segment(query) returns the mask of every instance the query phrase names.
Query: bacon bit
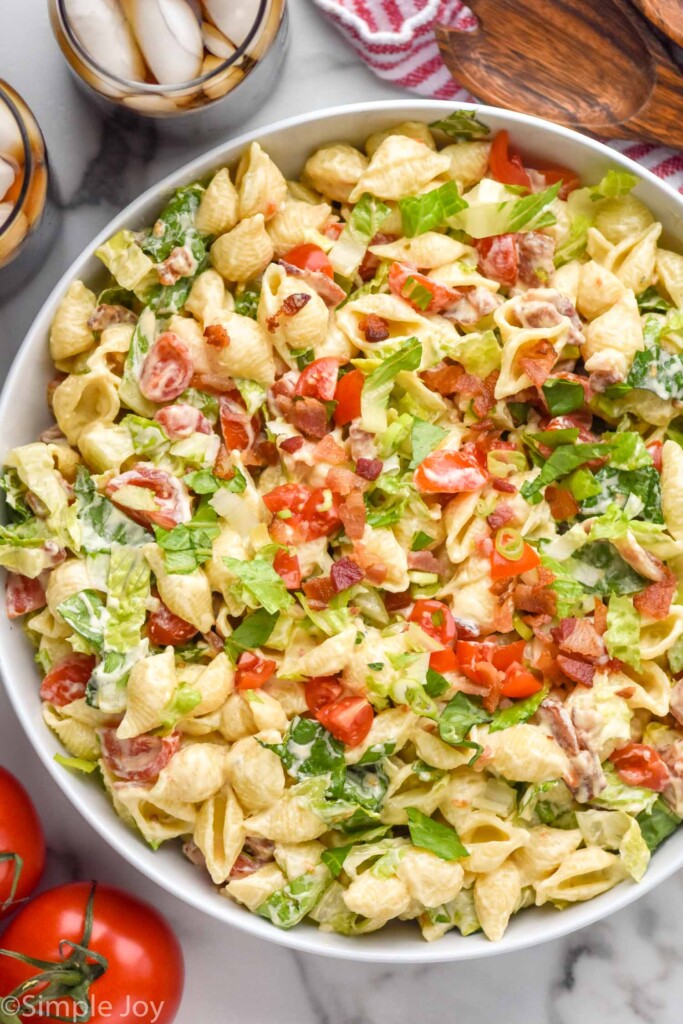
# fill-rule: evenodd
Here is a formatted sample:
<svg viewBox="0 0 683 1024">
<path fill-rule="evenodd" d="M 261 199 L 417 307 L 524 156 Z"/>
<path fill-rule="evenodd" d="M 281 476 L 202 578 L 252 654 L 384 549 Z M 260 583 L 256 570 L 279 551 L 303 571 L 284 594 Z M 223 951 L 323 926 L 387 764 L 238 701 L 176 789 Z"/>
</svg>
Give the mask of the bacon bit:
<svg viewBox="0 0 683 1024">
<path fill-rule="evenodd" d="M 381 474 L 383 467 L 383 462 L 379 459 L 375 459 L 359 458 L 356 464 L 356 473 L 365 480 L 372 481 L 376 480 Z"/>
<path fill-rule="evenodd" d="M 628 686 L 614 692 L 619 696 L 626 700 L 630 699 L 635 693 L 635 686 Z"/>
<path fill-rule="evenodd" d="M 547 614 L 555 617 L 557 609 L 557 594 L 553 591 L 547 589 L 545 585 L 530 586 L 519 582 L 513 592 L 513 599 L 515 607 L 520 610 L 537 614 Z"/>
<path fill-rule="evenodd" d="M 302 588 L 311 607 L 315 610 L 320 610 L 326 607 L 336 592 L 330 576 L 319 576 L 304 582 Z"/>
<path fill-rule="evenodd" d="M 364 573 L 358 564 L 348 557 L 344 557 L 334 562 L 331 568 L 330 573 L 331 582 L 335 592 L 338 593 L 353 586 L 358 583 L 363 579 Z"/>
<path fill-rule="evenodd" d="M 485 419 L 489 412 L 494 408 L 496 403 L 495 394 L 495 389 L 499 376 L 499 371 L 495 370 L 481 381 L 481 392 L 475 396 L 472 404 L 472 408 L 476 416 L 481 420 Z"/>
<path fill-rule="evenodd" d="M 491 529 L 496 530 L 503 526 L 507 525 L 515 519 L 515 512 L 513 508 L 505 502 L 500 502 L 493 511 L 487 518 L 487 523 Z"/>
<path fill-rule="evenodd" d="M 638 612 L 655 620 L 662 620 L 668 616 L 673 598 L 677 587 L 676 578 L 671 570 L 665 567 L 665 578 L 650 585 L 643 591 L 635 595 L 633 601 Z"/>
<path fill-rule="evenodd" d="M 230 338 L 228 332 L 222 325 L 214 324 L 206 327 L 204 331 L 204 337 L 208 345 L 219 349 L 226 348 L 230 343 Z"/>
<path fill-rule="evenodd" d="M 501 478 L 494 477 L 492 480 L 492 485 L 494 489 L 502 493 L 517 493 L 517 487 L 509 481 Z"/>
<path fill-rule="evenodd" d="M 514 607 L 511 595 L 506 597 L 496 608 L 493 619 L 493 627 L 495 632 L 506 633 L 510 632 L 514 629 L 513 617 Z"/>
<path fill-rule="evenodd" d="M 487 686 L 487 691 L 482 702 L 485 710 L 491 713 L 495 712 L 501 699 L 503 680 L 503 674 L 490 663 L 485 661 L 475 663 L 474 667 L 475 673 L 482 686 Z"/>
<path fill-rule="evenodd" d="M 263 438 L 258 438 L 251 447 L 243 453 L 243 462 L 245 466 L 252 466 L 257 467 L 278 465 L 279 461 L 279 455 L 277 447 L 274 442 Z"/>
<path fill-rule="evenodd" d="M 386 340 L 390 335 L 388 323 L 385 319 L 374 313 L 370 313 L 361 318 L 359 322 L 359 329 L 364 335 L 366 342 L 380 342 Z"/>
<path fill-rule="evenodd" d="M 593 681 L 596 670 L 596 666 L 587 662 L 558 653 L 556 661 L 559 667 L 568 678 L 575 682 L 589 687 L 593 685 Z"/>
<path fill-rule="evenodd" d="M 431 390 L 440 394 L 445 397 L 449 397 L 455 393 L 459 382 L 465 371 L 460 365 L 442 363 L 440 366 L 423 371 L 420 376 L 427 387 Z"/>
<path fill-rule="evenodd" d="M 407 553 L 408 568 L 439 575 L 445 574 L 448 570 L 448 564 L 442 559 L 438 559 L 430 550 L 427 550 Z"/>
<path fill-rule="evenodd" d="M 554 582 L 556 577 L 552 571 L 545 567 L 541 566 L 537 570 L 537 580 L 538 586 L 544 587 L 548 587 Z"/>
<path fill-rule="evenodd" d="M 537 388 L 541 388 L 545 382 L 558 359 L 558 355 L 549 341 L 541 338 L 526 355 L 521 357 L 519 361 L 521 367 Z"/>
<path fill-rule="evenodd" d="M 483 421 L 495 404 L 494 392 L 499 373 L 495 370 L 483 380 L 476 376 L 468 373 L 460 364 L 441 364 L 441 366 L 426 370 L 421 375 L 422 380 L 429 389 L 447 397 L 459 394 L 473 399 L 473 410 L 479 419 Z"/>
<path fill-rule="evenodd" d="M 163 286 L 172 286 L 182 277 L 189 276 L 195 265 L 195 261 L 191 252 L 185 247 L 175 247 L 167 258 L 158 266 L 157 270 L 159 281 Z"/>
<path fill-rule="evenodd" d="M 208 373 L 194 373 L 190 382 L 190 386 L 198 390 L 215 394 L 226 394 L 236 391 L 236 386 L 232 378 L 221 373 L 208 372 Z"/>
<path fill-rule="evenodd" d="M 219 479 L 228 480 L 232 479 L 235 474 L 234 467 L 231 460 L 230 454 L 224 443 L 221 443 L 214 463 L 213 472 Z"/>
<path fill-rule="evenodd" d="M 374 555 L 367 553 L 363 543 L 354 543 L 354 558 L 363 569 L 366 577 L 370 583 L 377 585 L 381 585 L 387 577 L 387 568 L 383 563 L 374 561 Z"/>
<path fill-rule="evenodd" d="M 545 614 L 539 614 L 535 615 L 526 615 L 523 620 L 527 623 L 534 633 L 543 643 L 554 647 L 550 640 L 549 635 L 545 628 L 552 620 L 552 616 Z"/>
<path fill-rule="evenodd" d="M 604 645 L 593 624 L 587 619 L 579 619 L 570 617 L 562 619 L 558 626 L 552 630 L 552 635 L 560 650 L 565 653 L 578 655 L 588 660 L 594 661 L 602 657 L 604 653 Z"/>
<path fill-rule="evenodd" d="M 405 591 L 397 593 L 384 592 L 382 596 L 384 601 L 385 607 L 388 613 L 392 614 L 401 610 L 411 605 L 414 600 L 408 588 Z"/>
<path fill-rule="evenodd" d="M 372 253 L 368 249 L 365 254 L 358 271 L 359 275 L 364 282 L 371 280 L 375 275 L 380 265 L 380 257 Z M 397 240 L 397 235 L 381 232 L 377 232 L 370 241 L 369 246 L 385 245 Z"/>
<path fill-rule="evenodd" d="M 594 627 L 599 636 L 603 636 L 607 629 L 607 608 L 603 601 L 598 597 L 594 597 Z"/>
<path fill-rule="evenodd" d="M 541 634 L 536 634 L 538 638 L 543 643 L 543 647 L 534 656 L 531 662 L 532 667 L 541 672 L 544 677 L 555 683 L 560 684 L 564 682 L 564 677 L 557 663 L 557 658 L 558 654 L 556 646 L 549 641 L 547 637 Z"/>
<path fill-rule="evenodd" d="M 560 522 L 574 517 L 579 512 L 579 506 L 570 491 L 553 484 L 546 487 L 545 498 L 550 507 L 551 514 L 556 521 Z"/>
<path fill-rule="evenodd" d="M 113 325 L 121 323 L 126 323 L 135 324 L 138 318 L 134 312 L 124 306 L 104 303 L 97 306 L 89 318 L 87 324 L 90 329 L 96 332 L 100 332 Z"/>
<path fill-rule="evenodd" d="M 363 535 L 366 522 L 366 509 L 361 491 L 352 490 L 345 498 L 339 507 L 339 515 L 347 535 L 351 540 L 359 540 Z"/>
<path fill-rule="evenodd" d="M 310 302 L 311 296 L 307 293 L 293 293 L 285 298 L 277 311 L 271 316 L 266 319 L 267 330 L 271 333 L 277 331 L 280 325 L 279 317 L 284 316 L 293 317 Z"/>
<path fill-rule="evenodd" d="M 343 496 L 348 495 L 355 491 L 363 490 L 365 486 L 364 482 L 352 471 L 346 468 L 333 467 L 327 472 L 326 482 L 326 486 L 336 494 Z"/>
<path fill-rule="evenodd" d="M 339 445 L 328 433 L 314 448 L 312 452 L 312 457 L 314 462 L 323 463 L 328 463 L 334 466 L 338 466 L 348 461 L 348 456 L 344 448 Z"/>
<path fill-rule="evenodd" d="M 297 267 L 281 259 L 277 263 L 284 268 L 288 276 L 297 278 L 314 289 L 323 300 L 328 308 L 334 307 L 346 297 L 346 293 L 336 282 L 321 271 L 313 271 Z"/>
<path fill-rule="evenodd" d="M 303 434 L 313 438 L 322 439 L 328 432 L 328 416 L 326 406 L 316 398 L 306 397 L 295 400 L 280 400 L 289 402 L 289 409 L 285 413 L 286 418 Z"/>
<path fill-rule="evenodd" d="M 291 454 L 300 450 L 304 444 L 304 439 L 300 436 L 294 436 L 281 440 L 279 446 L 281 450 Z"/>
</svg>

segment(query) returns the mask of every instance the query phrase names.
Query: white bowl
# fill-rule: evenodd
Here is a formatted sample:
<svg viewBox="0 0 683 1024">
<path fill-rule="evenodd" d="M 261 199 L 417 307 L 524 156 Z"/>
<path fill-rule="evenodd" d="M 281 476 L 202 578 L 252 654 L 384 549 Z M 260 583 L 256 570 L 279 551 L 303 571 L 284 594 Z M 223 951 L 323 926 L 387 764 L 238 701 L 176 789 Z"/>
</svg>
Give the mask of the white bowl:
<svg viewBox="0 0 683 1024">
<path fill-rule="evenodd" d="M 307 923 L 285 932 L 217 894 L 206 878 L 181 855 L 179 842 L 170 842 L 155 853 L 117 817 L 103 790 L 91 779 L 65 770 L 52 759 L 62 746 L 42 721 L 38 692 L 38 676 L 31 649 L 20 625 L 0 615 L 0 668 L 10 700 L 36 752 L 63 791 L 95 830 L 142 873 L 178 898 L 233 927 L 298 950 L 356 960 L 411 963 L 462 960 L 512 951 L 556 938 L 587 925 L 629 904 L 683 866 L 683 829 L 669 839 L 655 855 L 641 884 L 625 882 L 589 902 L 572 905 L 561 912 L 548 908 L 526 910 L 514 917 L 502 941 L 493 944 L 479 934 L 463 938 L 456 930 L 428 945 L 414 924 L 397 925 L 366 936 L 349 937 L 323 933 Z M 69 282 L 76 277 L 89 281 L 103 275 L 93 252 L 104 239 L 123 227 L 139 228 L 152 222 L 169 191 L 236 160 L 245 145 L 257 138 L 289 178 L 298 175 L 308 154 L 321 144 L 342 139 L 360 143 L 371 133 L 409 119 L 431 122 L 453 110 L 453 103 L 398 100 L 355 105 L 293 118 L 222 144 L 165 178 L 122 211 L 67 270 L 39 313 L 16 358 L 0 399 L 0 434 L 3 450 L 35 440 L 51 420 L 45 403 L 45 387 L 52 374 L 47 343 L 49 327 L 59 301 Z M 683 248 L 683 197 L 648 171 L 593 140 L 572 131 L 526 115 L 486 107 L 461 104 L 477 111 L 493 130 L 506 128 L 526 154 L 574 168 L 588 184 L 597 182 L 611 165 L 627 169 L 641 178 L 635 192 L 665 225 L 666 242 Z"/>
</svg>

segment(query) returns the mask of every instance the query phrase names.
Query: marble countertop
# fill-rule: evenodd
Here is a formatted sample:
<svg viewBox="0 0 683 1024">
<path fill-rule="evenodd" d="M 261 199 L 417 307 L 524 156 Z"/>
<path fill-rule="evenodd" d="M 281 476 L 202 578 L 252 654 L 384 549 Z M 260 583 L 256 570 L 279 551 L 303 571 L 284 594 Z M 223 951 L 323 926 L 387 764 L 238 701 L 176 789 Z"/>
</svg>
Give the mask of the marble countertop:
<svg viewBox="0 0 683 1024">
<path fill-rule="evenodd" d="M 683 873 L 676 876 L 632 906 L 601 923 L 561 940 L 521 953 L 464 964 L 401 967 L 362 965 L 299 954 L 231 931 L 181 903 L 135 872 L 87 826 L 38 763 L 0 688 L 0 761 L 22 778 L 34 798 L 46 828 L 50 850 L 47 884 L 94 876 L 118 884 L 153 902 L 168 916 L 182 941 L 187 963 L 187 986 L 178 1024 L 220 1020 L 226 1024 L 435 1024 L 456 1019 L 460 1024 L 489 1024 L 503 1019 L 508 1024 L 680 1024 L 683 999 Z M 90 238 L 131 198 L 206 147 L 207 142 L 171 143 L 150 132 L 126 130 L 106 118 L 74 89 L 49 27 L 45 0 L 3 0 L 0 73 L 25 96 L 42 125 L 65 209 L 61 232 L 41 272 L 14 298 L 0 307 L 0 375 L 5 374 L 29 324 L 57 278 Z M 247 129 L 290 115 L 342 102 L 401 97 L 402 92 L 376 80 L 307 0 L 291 0 L 291 43 L 282 77 L 270 101 L 244 124 Z"/>
</svg>

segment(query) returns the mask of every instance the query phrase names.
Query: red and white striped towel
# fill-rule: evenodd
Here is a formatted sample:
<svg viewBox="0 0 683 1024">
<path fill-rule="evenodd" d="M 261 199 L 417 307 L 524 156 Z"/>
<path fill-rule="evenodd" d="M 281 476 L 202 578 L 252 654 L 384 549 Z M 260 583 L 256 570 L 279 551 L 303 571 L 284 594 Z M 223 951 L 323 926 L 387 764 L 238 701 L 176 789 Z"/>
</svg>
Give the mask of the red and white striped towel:
<svg viewBox="0 0 683 1024">
<path fill-rule="evenodd" d="M 438 23 L 467 29 L 476 25 L 476 19 L 461 0 L 313 0 L 325 12 L 375 74 L 397 86 L 412 90 L 424 96 L 436 99 L 470 101 L 475 99 L 453 79 L 442 60 L 434 34 L 434 26 Z M 627 141 L 612 141 L 607 144 L 646 167 L 683 193 L 683 153 L 656 144 Z"/>
</svg>

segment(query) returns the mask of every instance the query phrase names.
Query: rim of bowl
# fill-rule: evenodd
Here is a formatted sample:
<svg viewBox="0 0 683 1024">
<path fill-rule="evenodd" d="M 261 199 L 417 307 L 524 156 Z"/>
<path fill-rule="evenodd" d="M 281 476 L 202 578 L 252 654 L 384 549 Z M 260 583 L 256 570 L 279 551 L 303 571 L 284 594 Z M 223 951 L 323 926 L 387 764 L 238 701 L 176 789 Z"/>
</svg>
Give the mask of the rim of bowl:
<svg viewBox="0 0 683 1024">
<path fill-rule="evenodd" d="M 0 227 L 0 238 L 7 233 L 22 211 L 28 195 L 33 178 L 35 167 L 35 163 L 30 139 L 22 113 L 16 103 L 16 98 L 20 95 L 4 79 L 0 79 L 0 102 L 4 103 L 15 121 L 21 136 L 24 159 L 23 179 L 20 191 L 10 216 L 3 223 Z"/>
<path fill-rule="evenodd" d="M 14 710 L 34 750 L 62 792 L 100 837 L 144 876 L 181 901 L 219 921 L 258 938 L 302 952 L 351 961 L 405 963 L 439 963 L 475 959 L 515 952 L 563 937 L 623 909 L 683 867 L 683 851 L 653 872 L 652 867 L 638 885 L 627 882 L 589 901 L 548 917 L 531 933 L 519 936 L 510 933 L 499 942 L 467 941 L 427 943 L 417 934 L 412 942 L 377 950 L 361 937 L 334 936 L 334 946 L 320 941 L 321 933 L 316 928 L 281 930 L 254 914 L 219 897 L 215 890 L 196 896 L 168 880 L 160 864 L 155 866 L 153 851 L 147 849 L 134 833 L 112 834 L 109 824 L 113 809 L 108 804 L 106 816 L 96 808 L 80 803 L 71 777 L 53 759 L 45 741 L 45 724 L 32 719 L 20 698 L 19 687 L 6 683 L 12 676 L 12 668 L 3 644 L 0 648 L 0 677 Z M 46 338 L 48 325 L 66 285 L 79 274 L 102 241 L 131 221 L 150 201 L 185 183 L 194 174 L 203 174 L 223 161 L 232 161 L 247 144 L 280 131 L 345 115 L 381 115 L 396 111 L 399 118 L 429 116 L 431 120 L 459 108 L 506 121 L 512 126 L 533 126 L 546 134 L 570 140 L 625 168 L 662 191 L 683 214 L 683 197 L 663 180 L 620 153 L 576 131 L 530 115 L 475 103 L 401 99 L 340 105 L 291 117 L 254 129 L 210 149 L 169 174 L 143 192 L 106 225 L 61 276 L 36 315 L 14 359 L 0 395 L 0 425 L 11 412 L 11 403 L 34 359 L 38 340 Z"/>
</svg>

